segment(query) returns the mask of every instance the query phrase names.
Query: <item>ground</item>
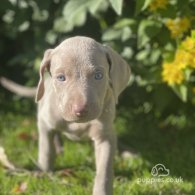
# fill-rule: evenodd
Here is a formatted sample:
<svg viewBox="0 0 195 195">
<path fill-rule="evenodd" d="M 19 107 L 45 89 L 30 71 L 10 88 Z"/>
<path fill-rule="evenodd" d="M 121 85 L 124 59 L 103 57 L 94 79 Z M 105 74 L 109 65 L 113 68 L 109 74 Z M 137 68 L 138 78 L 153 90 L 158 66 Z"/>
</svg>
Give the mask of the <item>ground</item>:
<svg viewBox="0 0 195 195">
<path fill-rule="evenodd" d="M 119 150 L 115 158 L 114 169 L 115 174 L 114 183 L 114 195 L 191 195 L 195 195 L 195 154 L 194 129 L 185 129 L 177 130 L 177 129 L 159 126 L 155 123 L 147 122 L 147 116 L 142 115 L 133 118 L 122 111 L 118 113 L 115 123 L 115 126 L 118 137 Z M 55 172 L 46 174 L 40 173 L 35 170 L 37 155 L 37 143 L 38 139 L 35 114 L 26 114 L 7 111 L 8 112 L 1 112 L 0 123 L 0 146 L 4 148 L 9 159 L 14 165 L 23 170 L 15 171 L 9 171 L 0 165 L 0 194 L 5 195 L 13 194 L 38 195 L 87 195 L 91 194 L 95 172 L 93 145 L 91 141 L 74 142 L 70 141 L 65 138 L 64 145 L 64 153 L 57 157 L 55 168 Z M 163 164 L 169 171 L 169 175 L 162 177 L 155 177 L 151 175 L 152 168 L 158 163 Z M 124 158 L 122 154 L 127 150 L 132 153 L 128 157 Z M 146 117 L 143 122 L 139 119 Z"/>
</svg>

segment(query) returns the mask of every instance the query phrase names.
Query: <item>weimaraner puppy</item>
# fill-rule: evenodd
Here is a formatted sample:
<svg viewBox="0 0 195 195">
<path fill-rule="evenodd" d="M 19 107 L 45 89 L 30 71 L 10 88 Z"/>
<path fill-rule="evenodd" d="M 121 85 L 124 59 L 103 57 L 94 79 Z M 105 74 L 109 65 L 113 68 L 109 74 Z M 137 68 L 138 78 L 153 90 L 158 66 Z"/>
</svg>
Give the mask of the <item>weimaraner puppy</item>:
<svg viewBox="0 0 195 195">
<path fill-rule="evenodd" d="M 92 39 L 87 37 L 78 36 L 67 39 L 55 48 L 46 50 L 40 66 L 40 78 L 37 90 L 36 99 L 38 103 L 38 119 L 39 141 L 38 164 L 41 170 L 46 171 L 52 170 L 55 156 L 54 137 L 57 132 L 64 134 L 70 139 L 77 140 L 86 136 L 93 140 L 95 145 L 96 173 L 93 191 L 93 195 L 113 195 L 113 189 L 112 185 L 113 181 L 113 159 L 116 147 L 116 138 L 113 126 L 113 122 L 115 115 L 115 106 L 118 101 L 118 97 L 127 85 L 130 75 L 130 69 L 128 64 L 113 50 L 110 47 L 104 46 Z M 49 71 L 50 75 L 44 82 L 44 73 L 46 69 Z"/>
</svg>

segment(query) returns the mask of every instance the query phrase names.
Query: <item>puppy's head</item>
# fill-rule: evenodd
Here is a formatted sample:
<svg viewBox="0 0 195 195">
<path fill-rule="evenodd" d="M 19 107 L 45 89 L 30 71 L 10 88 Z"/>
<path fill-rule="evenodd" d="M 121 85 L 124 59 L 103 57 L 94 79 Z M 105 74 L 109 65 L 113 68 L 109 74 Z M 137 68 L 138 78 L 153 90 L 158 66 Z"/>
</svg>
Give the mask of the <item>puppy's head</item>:
<svg viewBox="0 0 195 195">
<path fill-rule="evenodd" d="M 50 49 L 45 52 L 40 68 L 40 79 L 37 91 L 36 101 L 40 100 L 44 94 L 44 72 L 46 68 L 49 69 L 52 79 L 53 86 L 57 99 L 55 101 L 63 117 L 66 121 L 85 122 L 99 117 L 103 111 L 104 101 L 109 88 L 112 88 L 113 96 L 117 103 L 117 99 L 119 95 L 126 86 L 129 79 L 129 67 L 123 59 L 114 51 L 110 48 L 101 45 L 91 38 L 83 37 L 73 37 L 64 41 L 54 49 Z"/>
</svg>

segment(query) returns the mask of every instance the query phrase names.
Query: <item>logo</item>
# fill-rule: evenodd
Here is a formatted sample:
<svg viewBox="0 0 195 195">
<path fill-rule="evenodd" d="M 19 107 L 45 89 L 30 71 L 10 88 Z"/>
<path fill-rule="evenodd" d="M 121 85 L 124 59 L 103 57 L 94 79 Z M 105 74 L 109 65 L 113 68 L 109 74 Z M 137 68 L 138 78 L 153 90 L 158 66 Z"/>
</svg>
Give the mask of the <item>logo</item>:
<svg viewBox="0 0 195 195">
<path fill-rule="evenodd" d="M 164 176 L 162 177 L 167 176 L 169 175 L 169 169 L 165 169 L 167 168 L 162 164 L 157 164 L 152 168 L 151 173 L 151 175 L 155 177 L 161 177 Z"/>
<path fill-rule="evenodd" d="M 165 183 L 181 183 L 183 182 L 183 178 L 181 176 L 178 178 L 173 178 L 170 176 L 169 178 L 170 171 L 162 164 L 158 163 L 160 164 L 156 164 L 151 170 L 151 175 L 152 177 L 137 178 L 137 182 L 139 185 L 144 184 L 148 184 Z M 167 175 L 168 177 L 166 177 Z"/>
</svg>

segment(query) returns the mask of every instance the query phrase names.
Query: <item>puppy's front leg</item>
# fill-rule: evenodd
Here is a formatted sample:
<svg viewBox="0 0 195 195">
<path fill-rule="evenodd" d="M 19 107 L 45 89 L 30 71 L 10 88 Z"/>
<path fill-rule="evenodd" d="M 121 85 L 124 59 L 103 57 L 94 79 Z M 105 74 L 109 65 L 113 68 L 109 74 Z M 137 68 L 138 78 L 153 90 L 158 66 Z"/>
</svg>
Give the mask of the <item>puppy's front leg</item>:
<svg viewBox="0 0 195 195">
<path fill-rule="evenodd" d="M 48 129 L 43 123 L 39 123 L 38 125 L 39 131 L 39 143 L 38 160 L 38 164 L 39 168 L 43 171 L 48 171 L 53 169 L 53 167 L 55 156 L 54 138 L 54 133 L 53 131 Z"/>
<path fill-rule="evenodd" d="M 116 144 L 116 138 L 114 134 L 115 133 L 107 135 L 106 136 L 100 139 L 95 140 L 95 146 L 96 166 L 96 173 L 95 182 L 93 190 L 93 195 L 112 195 L 113 193 L 113 160 L 115 152 Z"/>
</svg>

